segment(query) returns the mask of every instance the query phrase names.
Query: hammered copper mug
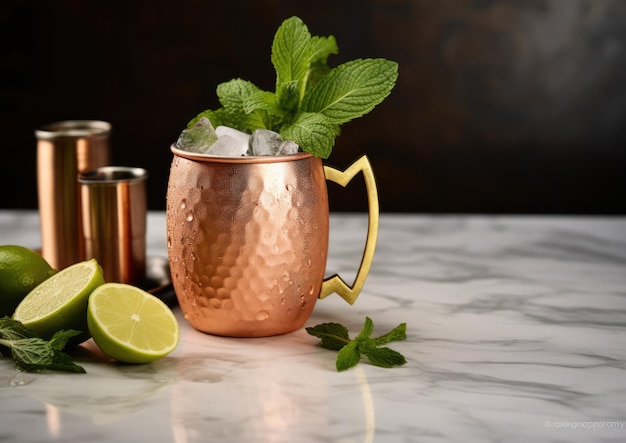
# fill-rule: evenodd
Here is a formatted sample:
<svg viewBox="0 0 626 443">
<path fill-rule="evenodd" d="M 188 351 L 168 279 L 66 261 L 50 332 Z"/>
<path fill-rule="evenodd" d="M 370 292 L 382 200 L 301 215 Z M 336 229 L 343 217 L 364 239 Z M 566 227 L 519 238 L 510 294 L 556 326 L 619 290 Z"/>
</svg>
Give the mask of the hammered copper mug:
<svg viewBox="0 0 626 443">
<path fill-rule="evenodd" d="M 302 327 L 310 315 L 318 298 L 323 298 L 336 292 L 352 305 L 360 293 L 372 262 L 378 231 L 378 200 L 373 172 L 365 155 L 343 172 L 322 164 L 321 159 L 305 152 L 292 155 L 249 157 L 219 157 L 186 152 L 172 146 L 173 157 L 168 184 L 166 214 L 168 252 L 172 281 L 183 315 L 195 329 L 215 335 L 242 337 L 270 336 L 290 332 Z M 345 186 L 359 172 L 363 172 L 368 196 L 369 215 L 368 230 L 361 265 L 351 286 L 337 275 L 324 279 L 328 251 L 329 217 L 327 179 Z"/>
</svg>

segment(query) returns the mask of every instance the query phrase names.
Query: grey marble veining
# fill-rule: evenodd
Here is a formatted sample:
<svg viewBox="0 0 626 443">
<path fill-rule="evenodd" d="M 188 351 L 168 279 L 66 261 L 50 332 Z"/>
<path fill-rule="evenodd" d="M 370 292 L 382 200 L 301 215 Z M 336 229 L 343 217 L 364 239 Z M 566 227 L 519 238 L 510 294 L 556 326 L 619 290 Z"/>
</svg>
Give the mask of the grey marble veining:
<svg viewBox="0 0 626 443">
<path fill-rule="evenodd" d="M 383 214 L 374 263 L 362 294 L 352 307 L 336 296 L 319 301 L 307 325 L 338 320 L 357 333 L 367 315 L 375 321 L 377 335 L 404 321 L 408 326 L 408 340 L 389 344 L 408 358 L 407 366 L 385 370 L 365 363 L 341 374 L 334 370 L 335 353 L 321 349 L 304 330 L 273 338 L 235 339 L 210 336 L 190 329 L 176 307 L 182 330 L 181 344 L 173 354 L 149 365 L 125 366 L 99 361 L 84 350 L 85 375 L 55 373 L 31 374 L 17 372 L 9 359 L 0 359 L 0 441 L 63 442 L 203 442 L 207 441 L 310 442 L 582 442 L 626 441 L 626 218 L 431 216 Z M 328 275 L 338 273 L 350 282 L 358 265 L 367 225 L 365 215 L 332 214 Z M 15 243 L 36 248 L 39 243 L 38 220 L 35 212 L 0 211 L 0 243 Z M 148 252 L 154 256 L 166 256 L 164 214 L 149 214 Z"/>
</svg>

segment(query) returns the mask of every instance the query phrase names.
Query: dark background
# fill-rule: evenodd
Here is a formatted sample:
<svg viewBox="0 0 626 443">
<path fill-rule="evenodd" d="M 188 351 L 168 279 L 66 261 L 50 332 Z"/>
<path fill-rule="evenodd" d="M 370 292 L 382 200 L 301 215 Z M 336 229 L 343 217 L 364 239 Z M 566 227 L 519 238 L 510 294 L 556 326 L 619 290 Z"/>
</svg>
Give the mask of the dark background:
<svg viewBox="0 0 626 443">
<path fill-rule="evenodd" d="M 2 160 L 0 167 L 0 208 L 36 208 L 36 168 L 34 128 L 42 124 L 69 119 L 103 119 L 112 123 L 113 163 L 148 168 L 150 209 L 163 209 L 171 156 L 169 147 L 189 120 L 203 109 L 219 107 L 214 90 L 218 84 L 239 76 L 265 89 L 272 91 L 275 79 L 270 57 L 272 37 L 282 21 L 293 14 L 301 17 L 314 35 L 335 35 L 341 52 L 329 60 L 331 66 L 360 57 L 383 57 L 399 62 L 399 80 L 391 96 L 367 116 L 346 124 L 327 163 L 343 169 L 365 152 L 371 160 L 378 184 L 382 212 L 577 214 L 626 214 L 626 82 L 626 3 L 622 0 L 380 0 L 295 2 L 290 0 L 208 1 L 29 1 L 5 0 L 0 7 L 1 58 L 0 117 Z M 359 181 L 345 190 L 329 185 L 332 210 L 364 211 L 363 184 Z"/>
</svg>

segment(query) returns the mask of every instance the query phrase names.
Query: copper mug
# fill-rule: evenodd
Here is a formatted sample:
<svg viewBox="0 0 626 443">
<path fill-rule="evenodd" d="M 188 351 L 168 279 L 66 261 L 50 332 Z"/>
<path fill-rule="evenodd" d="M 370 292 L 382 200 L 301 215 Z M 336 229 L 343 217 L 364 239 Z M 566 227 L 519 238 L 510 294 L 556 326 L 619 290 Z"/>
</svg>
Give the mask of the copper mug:
<svg viewBox="0 0 626 443">
<path fill-rule="evenodd" d="M 80 234 L 81 220 L 81 202 L 76 177 L 79 173 L 108 164 L 110 155 L 110 140 L 111 124 L 105 121 L 91 120 L 70 120 L 57 122 L 40 127 L 35 132 L 37 139 L 37 164 L 38 204 L 41 229 L 42 255 L 52 267 L 59 270 L 84 259 L 84 242 Z"/>
<path fill-rule="evenodd" d="M 202 155 L 183 151 L 172 146 L 173 157 L 168 184 L 166 212 L 168 254 L 173 285 L 183 314 L 195 329 L 215 335 L 239 337 L 271 336 L 290 332 L 302 327 L 310 315 L 318 298 L 323 298 L 335 292 L 352 305 L 360 293 L 372 263 L 378 230 L 378 200 L 374 176 L 368 159 L 365 155 L 343 172 L 323 165 L 320 158 L 304 153 L 289 155 L 234 158 Z M 344 186 L 359 172 L 363 172 L 368 197 L 369 215 L 368 231 L 361 263 L 353 284 L 349 286 L 338 274 L 324 280 L 328 251 L 329 229 L 329 212 L 326 179 Z"/>
</svg>

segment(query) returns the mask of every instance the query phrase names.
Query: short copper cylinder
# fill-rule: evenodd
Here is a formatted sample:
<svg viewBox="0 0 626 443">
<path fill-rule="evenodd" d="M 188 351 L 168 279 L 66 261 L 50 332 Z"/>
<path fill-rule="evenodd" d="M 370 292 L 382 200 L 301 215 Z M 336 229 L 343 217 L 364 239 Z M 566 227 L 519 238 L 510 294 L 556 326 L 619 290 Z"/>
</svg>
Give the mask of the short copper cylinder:
<svg viewBox="0 0 626 443">
<path fill-rule="evenodd" d="M 173 285 L 184 316 L 195 329 L 212 334 L 239 337 L 269 336 L 290 332 L 300 328 L 309 317 L 319 296 L 324 277 L 328 250 L 329 214 L 326 181 L 321 159 L 306 153 L 285 156 L 236 158 L 205 156 L 182 151 L 172 147 L 173 157 L 168 185 L 166 214 L 168 252 Z"/>
<path fill-rule="evenodd" d="M 80 234 L 81 214 L 79 193 L 76 178 L 76 174 L 108 164 L 110 155 L 109 136 L 112 127 L 108 122 L 87 120 L 72 120 L 49 124 L 38 128 L 35 132 L 37 140 L 37 164 L 38 204 L 41 228 L 42 255 L 53 268 L 60 270 L 79 261 L 84 258 L 84 245 Z"/>
<path fill-rule="evenodd" d="M 141 285 L 146 279 L 146 250 L 147 206 L 146 189 L 147 171 L 141 168 L 106 166 L 82 173 L 77 177 L 80 185 L 82 208 L 82 220 L 81 233 L 84 239 L 86 259 L 95 258 L 101 266 L 106 281 Z"/>
</svg>

